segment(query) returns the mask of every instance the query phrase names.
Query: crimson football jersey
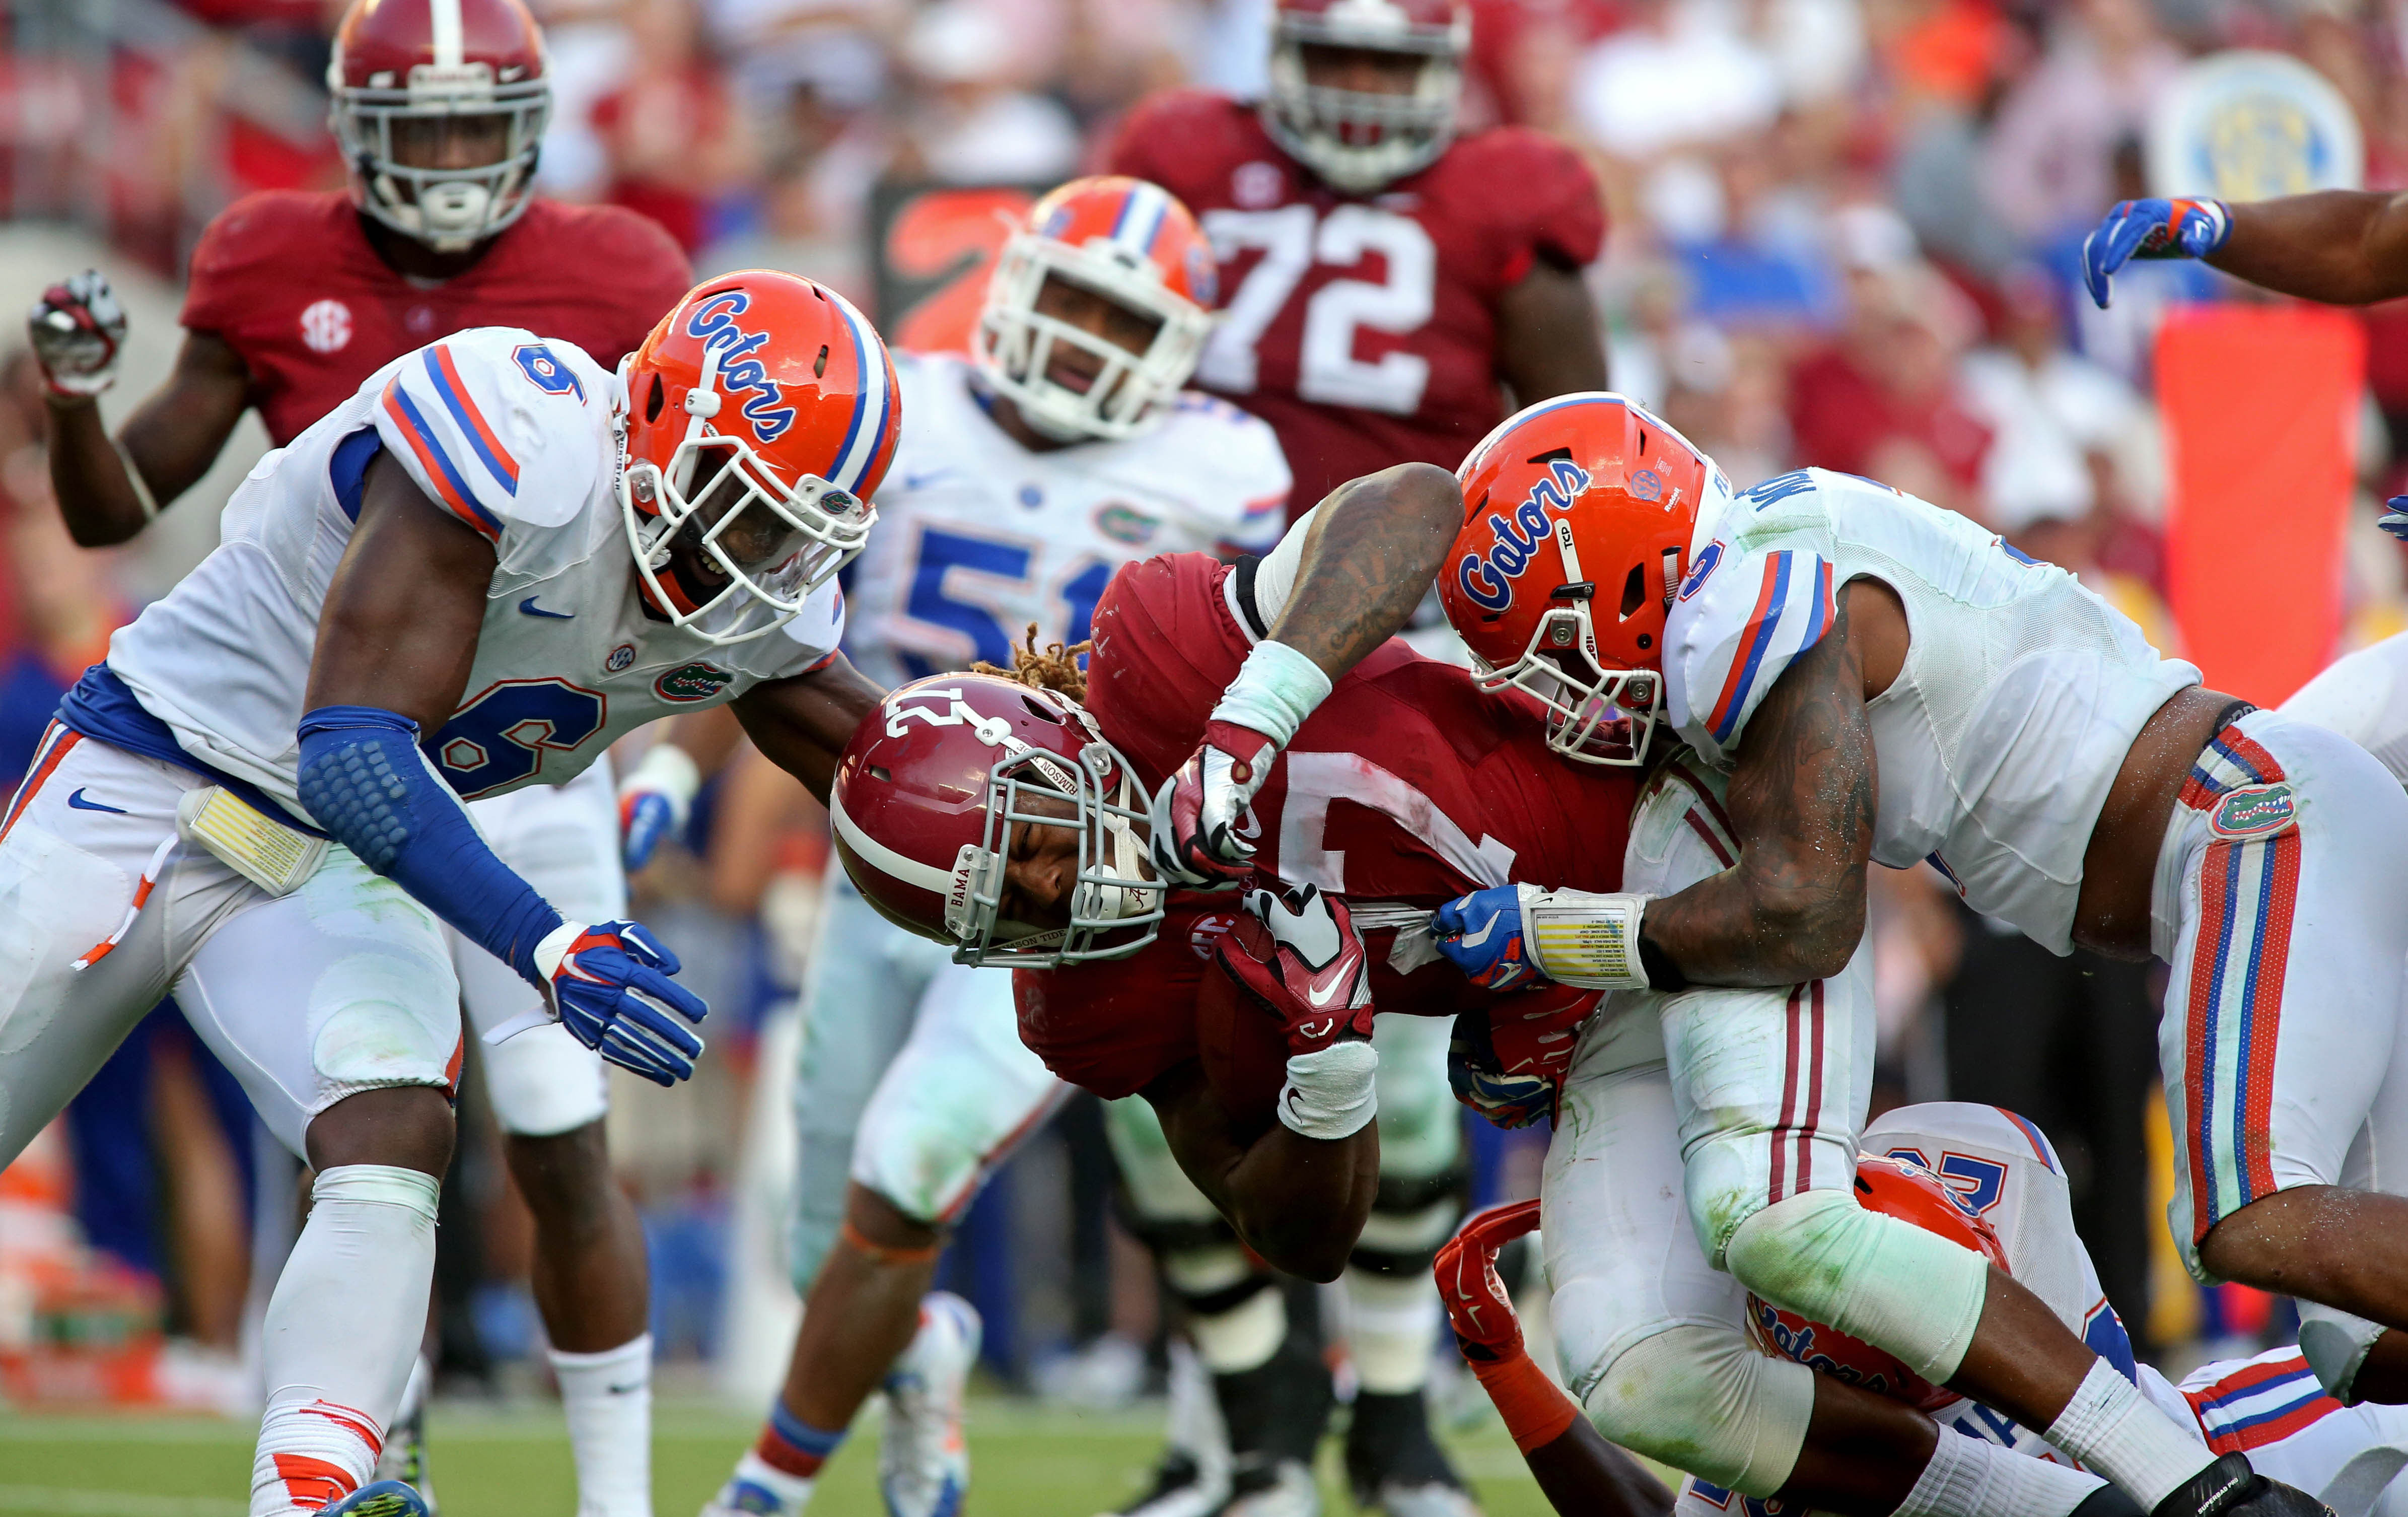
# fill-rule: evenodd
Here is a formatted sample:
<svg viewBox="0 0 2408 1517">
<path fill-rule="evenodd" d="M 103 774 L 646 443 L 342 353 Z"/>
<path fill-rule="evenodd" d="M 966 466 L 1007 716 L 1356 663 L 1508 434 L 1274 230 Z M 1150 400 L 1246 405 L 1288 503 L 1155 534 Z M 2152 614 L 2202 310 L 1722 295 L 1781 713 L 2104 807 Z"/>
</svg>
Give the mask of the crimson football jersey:
<svg viewBox="0 0 2408 1517">
<path fill-rule="evenodd" d="M 1204 91 L 1179 90 L 1154 97 L 1132 111 L 1111 151 L 1110 171 L 1147 179 L 1173 192 L 1198 216 L 1220 261 L 1220 319 L 1196 376 L 1197 385 L 1229 397 L 1273 425 L 1295 477 L 1290 513 L 1298 516 L 1340 482 L 1406 461 L 1424 461 L 1450 469 L 1504 416 L 1497 347 L 1496 301 L 1541 258 L 1575 268 L 1597 259 L 1605 225 L 1595 178 L 1570 147 L 1527 128 L 1498 127 L 1459 137 L 1435 163 L 1369 196 L 1340 195 L 1274 145 L 1251 105 Z"/>
<path fill-rule="evenodd" d="M 657 224 L 621 208 L 572 206 L 538 198 L 473 266 L 449 280 L 426 285 L 397 273 L 376 255 L 346 192 L 270 191 L 246 197 L 219 215 L 206 229 L 193 257 L 181 323 L 188 331 L 214 333 L 235 350 L 250 370 L 250 397 L 275 445 L 282 446 L 354 393 L 368 377 L 392 360 L 453 332 L 478 326 L 515 326 L 574 343 L 608 369 L 636 346 L 691 287 L 694 277 L 684 254 Z"/>
<path fill-rule="evenodd" d="M 1430 910 L 1466 892 L 1508 880 L 1601 892 L 1618 889 L 1637 771 L 1575 765 L 1547 751 L 1541 716 L 1519 695 L 1479 692 L 1466 673 L 1392 640 L 1353 668 L 1298 730 L 1252 806 L 1259 869 L 1345 896 L 1359 914 L 1387 904 Z M 1223 581 L 1244 571 L 1195 553 L 1161 556 L 1126 566 L 1107 586 L 1095 612 L 1086 707 L 1152 790 L 1198 746 L 1209 715 L 1252 647 Z M 1022 1038 L 1060 1077 L 1109 1098 L 1134 1093 L 1195 1053 L 1193 994 L 1214 937 L 1232 922 L 1236 901 L 1227 894 L 1175 896 L 1156 941 L 1127 959 L 1063 969 L 1015 971 Z M 1377 1009 L 1442 1017 L 1485 1003 L 1487 996 L 1441 958 L 1401 975 L 1389 963 L 1395 926 L 1366 929 Z"/>
</svg>

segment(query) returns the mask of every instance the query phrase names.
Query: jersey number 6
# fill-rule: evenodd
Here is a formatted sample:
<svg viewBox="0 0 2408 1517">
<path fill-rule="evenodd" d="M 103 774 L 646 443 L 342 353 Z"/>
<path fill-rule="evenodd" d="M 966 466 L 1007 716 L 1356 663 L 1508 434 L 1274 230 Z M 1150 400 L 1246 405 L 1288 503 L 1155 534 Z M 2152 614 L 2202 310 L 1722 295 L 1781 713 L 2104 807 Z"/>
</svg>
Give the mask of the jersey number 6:
<svg viewBox="0 0 2408 1517">
<path fill-rule="evenodd" d="M 553 679 L 500 681 L 466 701 L 430 745 L 447 781 L 463 799 L 471 799 L 541 774 L 545 751 L 567 751 L 580 747 L 603 727 L 608 700 L 603 694 Z"/>
</svg>

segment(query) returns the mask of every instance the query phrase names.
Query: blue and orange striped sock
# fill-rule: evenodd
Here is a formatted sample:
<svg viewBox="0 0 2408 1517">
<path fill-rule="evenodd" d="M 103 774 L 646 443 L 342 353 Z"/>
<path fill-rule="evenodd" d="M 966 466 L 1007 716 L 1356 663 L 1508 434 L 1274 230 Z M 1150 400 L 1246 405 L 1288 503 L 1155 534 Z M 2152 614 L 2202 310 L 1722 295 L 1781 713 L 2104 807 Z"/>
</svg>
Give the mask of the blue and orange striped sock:
<svg viewBox="0 0 2408 1517">
<path fill-rule="evenodd" d="M 847 1435 L 847 1429 L 826 1430 L 810 1425 L 793 1414 L 780 1398 L 773 1400 L 770 1415 L 753 1450 L 762 1461 L 774 1469 L 796 1480 L 814 1479 L 828 1457 L 841 1445 Z"/>
</svg>

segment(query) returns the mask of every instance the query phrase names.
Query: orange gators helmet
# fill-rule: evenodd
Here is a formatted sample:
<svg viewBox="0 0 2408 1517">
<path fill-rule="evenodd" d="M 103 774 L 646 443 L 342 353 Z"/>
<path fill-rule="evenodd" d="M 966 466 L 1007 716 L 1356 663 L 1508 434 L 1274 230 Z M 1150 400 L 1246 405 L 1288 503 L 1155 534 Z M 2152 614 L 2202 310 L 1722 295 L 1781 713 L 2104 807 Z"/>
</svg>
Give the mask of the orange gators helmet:
<svg viewBox="0 0 2408 1517">
<path fill-rule="evenodd" d="M 1443 608 L 1476 660 L 1475 676 L 1484 689 L 1516 688 L 1536 698 L 1548 712 L 1548 746 L 1571 759 L 1607 765 L 1640 765 L 1666 703 L 1661 664 L 1667 613 L 1687 570 L 1691 540 L 1702 503 L 1731 493 L 1718 465 L 1661 420 L 1618 394 L 1586 393 L 1542 401 L 1504 421 L 1473 450 L 1458 469 L 1467 515 L 1439 580 Z"/>
<path fill-rule="evenodd" d="M 1194 371 L 1211 330 L 1210 308 L 1216 300 L 1217 268 L 1209 244 L 1189 210 L 1174 196 L 1150 182 L 1124 177 L 1091 177 L 1069 181 L 1045 195 L 1000 252 L 972 345 L 974 357 L 993 387 L 1010 398 L 1032 425 L 1061 439 L 1128 437 L 1160 419 Z M 1154 325 L 1150 345 L 1140 353 L 1038 309 L 1040 293 L 1050 279 L 1077 286 L 1135 312 Z M 1079 349 L 1103 365 L 1079 389 L 1053 377 L 1056 349 Z"/>
<path fill-rule="evenodd" d="M 864 546 L 876 515 L 869 499 L 892 461 L 900 422 L 896 381 L 885 346 L 865 317 L 841 296 L 806 278 L 750 269 L 706 281 L 690 292 L 622 364 L 624 443 L 617 494 L 646 594 L 675 624 L 718 645 L 748 640 L 781 626 Z"/>
<path fill-rule="evenodd" d="M 547 61 L 539 29 L 522 0 L 353 0 L 337 27 L 328 65 L 331 125 L 351 172 L 354 200 L 366 213 L 403 235 L 444 252 L 463 250 L 503 230 L 523 213 L 532 196 L 538 152 L 552 104 Z"/>
<path fill-rule="evenodd" d="M 1929 1410 L 1954 1404 L 1960 1397 L 1922 1379 L 1894 1356 L 1857 1338 L 1774 1306 L 1751 1293 L 1746 1301 L 1748 1336 L 1765 1352 L 1801 1362 L 1814 1370 Z M 2005 1251 L 1990 1224 L 1966 1208 L 1940 1177 L 1904 1158 L 1860 1154 L 1855 1188 L 1859 1202 L 1866 1209 L 1902 1220 L 1979 1253 L 2004 1271 L 2009 1265 Z"/>
</svg>

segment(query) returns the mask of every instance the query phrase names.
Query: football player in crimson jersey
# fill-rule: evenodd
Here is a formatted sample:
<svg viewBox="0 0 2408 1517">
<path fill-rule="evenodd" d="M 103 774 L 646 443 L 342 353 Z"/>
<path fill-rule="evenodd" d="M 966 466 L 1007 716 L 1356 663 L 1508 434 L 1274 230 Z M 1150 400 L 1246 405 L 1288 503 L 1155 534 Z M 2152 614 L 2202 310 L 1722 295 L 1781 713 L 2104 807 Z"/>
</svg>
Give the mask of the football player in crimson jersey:
<svg viewBox="0 0 2408 1517">
<path fill-rule="evenodd" d="M 398 355 L 468 326 L 519 326 L 571 341 L 607 367 L 631 351 L 692 282 L 684 254 L 654 222 L 617 207 L 568 207 L 532 194 L 536 151 L 552 99 L 541 38 L 520 0 L 385 0 L 354 6 L 340 23 L 330 69 L 334 126 L 353 172 L 349 193 L 268 192 L 241 200 L 210 223 L 194 252 L 181 322 L 187 333 L 170 378 L 108 438 L 95 399 L 111 377 L 123 322 L 100 275 L 88 272 L 51 290 L 35 310 L 31 336 L 50 378 L 49 461 L 57 498 L 73 537 L 88 546 L 126 541 L 209 469 L 246 408 L 254 408 L 280 448 Z M 610 1176 L 603 1123 L 607 1087 L 597 1056 L 555 1027 L 483 1050 L 483 1070 L 513 1176 L 535 1218 L 535 1293 L 564 1396 L 586 1510 L 638 1517 L 650 1510 L 647 1269 L 638 1218 Z M 594 921 L 625 910 L 608 762 L 570 784 L 477 803 L 480 824 L 500 851 L 552 895 Z M 536 1003 L 518 976 L 453 934 L 466 1007 L 480 1032 L 507 1023 Z M 389 1440 L 384 1470 L 424 1481 L 418 1418 L 407 1417 Z"/>
<path fill-rule="evenodd" d="M 1455 128 L 1471 21 L 1463 0 L 1281 0 L 1273 15 L 1269 91 L 1258 105 L 1197 90 L 1172 91 L 1138 106 L 1109 153 L 1111 169 L 1159 182 L 1197 212 L 1222 263 L 1222 315 L 1197 372 L 1197 382 L 1271 422 L 1295 473 L 1297 513 L 1341 482 L 1410 459 L 1451 468 L 1505 413 L 1500 385 L 1523 403 L 1604 386 L 1607 373 L 1596 313 L 1579 272 L 1600 253 L 1604 229 L 1598 187 L 1570 148 L 1523 127 L 1498 127 L 1457 138 Z"/>
<path fill-rule="evenodd" d="M 1117 836 L 1156 826 L 1140 794 L 1201 735 L 1214 683 L 1236 670 L 1289 593 L 1310 525 L 1302 522 L 1270 557 L 1228 567 L 1191 554 L 1155 559 L 1123 571 L 1099 605 L 1083 710 L 969 679 L 924 680 L 891 694 L 842 759 L 831 803 L 838 849 L 865 895 L 899 922 L 988 963 L 1026 962 L 1015 974 L 1022 1038 L 1058 1075 L 1109 1098 L 1138 1093 L 1161 1113 L 1173 1157 L 1143 1182 L 1197 1191 L 1273 1264 L 1322 1279 L 1341 1269 L 1374 1203 L 1369 1174 L 1383 1142 L 1358 1022 L 1370 1010 L 1457 1020 L 1459 1095 L 1490 1117 L 1518 1123 L 1549 1109 L 1575 1058 L 1614 1060 L 1623 1084 L 1662 1087 L 1665 1052 L 1653 1017 L 1592 1020 L 1587 995 L 1560 986 L 1498 992 L 1463 982 L 1436 961 L 1428 909 L 1456 881 L 1503 870 L 1563 879 L 1620 877 L 1620 854 L 1581 846 L 1589 828 L 1611 839 L 1627 824 L 1633 786 L 1613 771 L 1565 766 L 1548 753 L 1542 721 L 1517 697 L 1480 693 L 1465 674 L 1390 642 L 1342 677 L 1254 806 L 1266 875 L 1283 881 L 1283 901 L 1176 894 L 1164 915 L 1102 909 L 1146 873 L 1114 855 Z M 1704 1264 L 1686 1227 L 1666 1228 L 1680 1208 L 1678 1142 L 1645 1130 L 1600 1149 L 1563 1149 L 1609 1228 L 1635 1217 L 1656 1225 L 1657 1262 L 1619 1281 L 1635 1294 L 1691 1293 L 1687 1321 L 1714 1320 L 1742 1352 L 1738 1289 Z M 1860 1467 L 1874 1451 L 1906 1445 L 1926 1459 L 1937 1432 L 1916 1410 L 1809 1378 L 1814 1422 L 1784 1494 L 1820 1509 L 1881 1515 Z M 1287 1082 L 1234 1109 L 1243 1089 L 1206 1073 L 1228 1009 L 1286 1028 Z M 1645 792 L 1656 849 L 1716 826 L 1711 778 L 1660 772 Z M 1313 921 L 1343 891 L 1344 921 Z M 1055 688 L 1079 689 L 1076 671 L 1054 670 Z M 1360 995 L 1325 976 L 1362 974 Z M 995 827 L 1005 815 L 1026 825 L 1008 838 Z"/>
</svg>

